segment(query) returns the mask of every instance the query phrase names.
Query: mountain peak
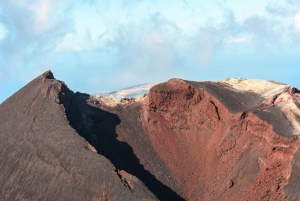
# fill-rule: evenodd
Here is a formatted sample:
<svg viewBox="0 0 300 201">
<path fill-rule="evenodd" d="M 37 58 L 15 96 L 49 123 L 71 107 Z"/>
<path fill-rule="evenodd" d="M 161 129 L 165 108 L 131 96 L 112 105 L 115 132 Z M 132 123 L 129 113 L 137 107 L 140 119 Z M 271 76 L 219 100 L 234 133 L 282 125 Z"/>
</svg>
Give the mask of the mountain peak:
<svg viewBox="0 0 300 201">
<path fill-rule="evenodd" d="M 53 74 L 51 70 L 49 70 L 45 72 L 41 75 L 45 76 L 47 79 L 55 79 Z"/>
</svg>

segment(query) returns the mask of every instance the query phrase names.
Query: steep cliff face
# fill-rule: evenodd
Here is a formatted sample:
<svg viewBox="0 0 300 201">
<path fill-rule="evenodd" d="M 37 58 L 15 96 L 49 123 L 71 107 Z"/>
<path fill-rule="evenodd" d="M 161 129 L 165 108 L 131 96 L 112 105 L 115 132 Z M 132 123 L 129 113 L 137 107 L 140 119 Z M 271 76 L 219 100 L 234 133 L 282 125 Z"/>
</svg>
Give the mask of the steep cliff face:
<svg viewBox="0 0 300 201">
<path fill-rule="evenodd" d="M 147 98 L 143 101 L 141 115 L 143 124 L 152 147 L 177 180 L 180 194 L 187 200 L 227 200 L 263 200 L 285 200 L 289 198 L 298 198 L 292 192 L 298 192 L 299 186 L 291 176 L 291 172 L 299 173 L 294 157 L 299 148 L 298 132 L 298 109 L 295 105 L 299 104 L 298 94 L 290 88 L 283 87 L 272 103 L 267 102 L 269 97 L 264 97 L 257 93 L 246 91 L 236 90 L 220 83 L 204 83 L 188 82 L 174 79 L 154 87 L 150 90 Z M 297 167 L 292 169 L 292 164 Z"/>
<path fill-rule="evenodd" d="M 195 82 L 173 79 L 152 87 L 145 98 L 111 103 L 104 99 L 70 91 L 63 82 L 55 80 L 50 71 L 37 78 L 0 105 L 0 151 L 1 164 L 0 181 L 1 185 L 0 196 L 5 200 L 100 200 L 105 196 L 112 200 L 238 200 L 300 200 L 299 134 L 300 96 L 297 89 L 280 83 L 254 80 L 230 79 L 219 82 Z"/>
</svg>

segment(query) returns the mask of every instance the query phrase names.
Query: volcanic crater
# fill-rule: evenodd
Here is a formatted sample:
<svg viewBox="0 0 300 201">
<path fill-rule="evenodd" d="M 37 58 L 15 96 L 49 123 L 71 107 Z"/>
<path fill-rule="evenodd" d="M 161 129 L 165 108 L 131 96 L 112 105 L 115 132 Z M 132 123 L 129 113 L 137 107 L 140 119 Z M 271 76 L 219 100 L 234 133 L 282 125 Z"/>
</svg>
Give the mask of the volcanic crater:
<svg viewBox="0 0 300 201">
<path fill-rule="evenodd" d="M 300 94 L 297 88 L 273 81 L 251 80 L 234 78 L 216 82 L 199 82 L 175 79 L 153 86 L 146 95 L 137 98 L 114 100 L 71 91 L 64 82 L 55 79 L 52 71 L 47 71 L 29 83 L 0 105 L 0 186 L 0 200 L 91 200 L 95 201 L 154 200 L 172 201 L 181 200 L 209 201 L 214 200 L 230 201 L 235 200 L 251 201 L 258 200 L 300 200 L 300 153 L 299 148 Z"/>
</svg>

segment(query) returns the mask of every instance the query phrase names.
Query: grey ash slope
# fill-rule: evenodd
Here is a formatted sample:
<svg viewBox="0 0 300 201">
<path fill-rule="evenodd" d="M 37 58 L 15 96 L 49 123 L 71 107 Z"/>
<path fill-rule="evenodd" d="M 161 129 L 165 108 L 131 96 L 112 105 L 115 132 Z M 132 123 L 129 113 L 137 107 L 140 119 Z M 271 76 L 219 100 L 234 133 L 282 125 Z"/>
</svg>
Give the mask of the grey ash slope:
<svg viewBox="0 0 300 201">
<path fill-rule="evenodd" d="M 83 138 L 70 126 L 65 114 L 65 109 L 64 105 L 60 104 L 61 96 L 71 100 L 74 93 L 68 90 L 65 83 L 55 80 L 51 72 L 47 72 L 32 81 L 0 105 L 0 156 L 1 160 L 0 165 L 0 200 L 60 200 L 64 201 L 69 200 L 95 200 L 103 187 L 109 190 L 108 194 L 112 200 L 141 200 L 122 183 L 111 162 L 104 157 L 87 149 L 88 142 Z M 146 192 L 143 196 L 150 200 L 157 199 L 147 189 L 142 183 L 138 181 L 139 188 Z"/>
</svg>

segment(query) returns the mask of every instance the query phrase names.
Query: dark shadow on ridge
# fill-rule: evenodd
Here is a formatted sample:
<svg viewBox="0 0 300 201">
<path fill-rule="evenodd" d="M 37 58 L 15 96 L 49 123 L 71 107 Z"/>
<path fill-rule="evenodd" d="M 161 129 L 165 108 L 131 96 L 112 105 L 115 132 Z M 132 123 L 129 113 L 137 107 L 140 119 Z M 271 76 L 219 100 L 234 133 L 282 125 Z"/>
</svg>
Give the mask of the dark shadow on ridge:
<svg viewBox="0 0 300 201">
<path fill-rule="evenodd" d="M 240 112 L 252 112 L 256 115 L 262 120 L 267 122 L 273 126 L 273 130 L 277 133 L 282 136 L 289 137 L 295 137 L 293 134 L 293 127 L 290 123 L 286 118 L 279 107 L 267 107 L 263 105 L 265 98 L 261 95 L 253 92 L 247 91 L 242 91 L 234 90 L 225 87 L 217 83 L 211 82 L 203 82 L 185 81 L 188 83 L 196 87 L 202 88 L 206 91 L 212 95 L 222 103 L 230 112 L 234 114 Z M 299 90 L 295 88 L 294 91 L 296 94 Z M 266 108 L 269 111 L 265 111 Z"/>
<path fill-rule="evenodd" d="M 71 126 L 76 130 L 78 134 L 85 138 L 91 145 L 95 147 L 98 153 L 109 159 L 116 168 L 120 170 L 124 170 L 130 174 L 135 176 L 140 179 L 151 192 L 156 195 L 159 200 L 166 201 L 182 201 L 185 200 L 170 188 L 159 181 L 148 171 L 144 169 L 143 165 L 139 163 L 139 160 L 134 153 L 132 148 L 128 143 L 119 141 L 117 138 L 116 127 L 121 122 L 117 115 L 86 104 L 89 99 L 89 94 L 74 93 L 64 86 L 63 85 L 62 93 L 59 94 L 60 103 L 64 105 L 67 118 Z"/>
</svg>

